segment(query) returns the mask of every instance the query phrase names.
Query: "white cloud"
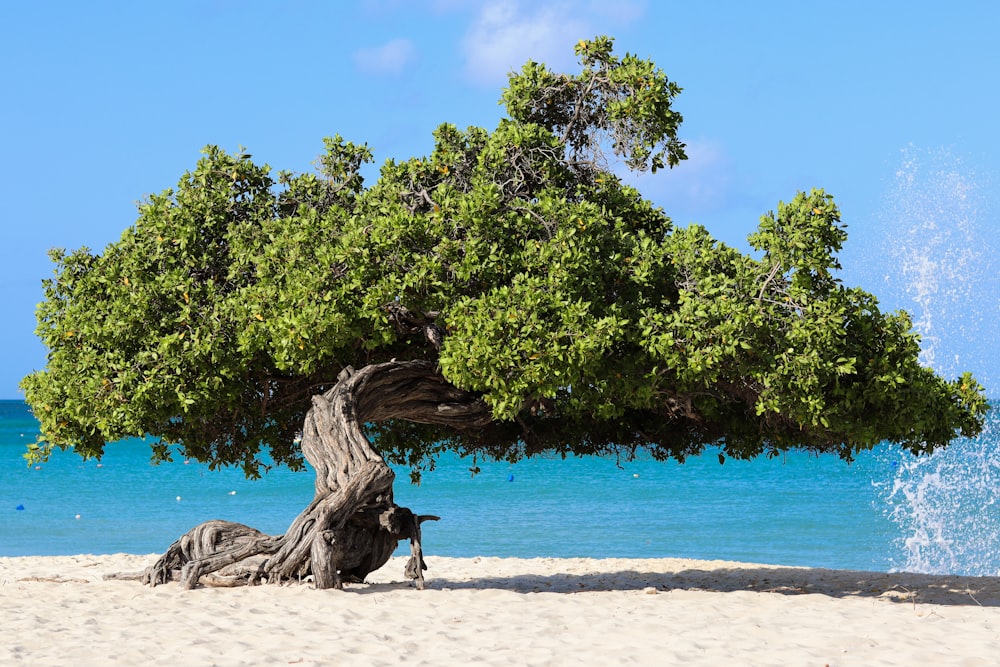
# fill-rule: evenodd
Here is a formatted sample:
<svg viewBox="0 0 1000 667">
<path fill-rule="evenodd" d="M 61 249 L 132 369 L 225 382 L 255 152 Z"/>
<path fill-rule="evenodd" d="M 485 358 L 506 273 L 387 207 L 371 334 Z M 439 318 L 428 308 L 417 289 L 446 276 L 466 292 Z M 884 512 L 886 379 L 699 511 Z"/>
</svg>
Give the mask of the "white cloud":
<svg viewBox="0 0 1000 667">
<path fill-rule="evenodd" d="M 360 49 L 353 54 L 355 63 L 362 72 L 369 74 L 399 74 L 412 62 L 416 59 L 417 52 L 413 42 L 407 39 L 400 38 L 392 40 L 380 46 Z"/>
<path fill-rule="evenodd" d="M 643 195 L 665 208 L 667 212 L 680 210 L 687 214 L 701 215 L 721 210 L 731 204 L 735 195 L 736 181 L 733 163 L 720 142 L 713 140 L 686 141 L 685 151 L 688 158 L 672 169 L 659 170 L 655 175 L 650 172 L 635 174 L 625 171 L 619 173 L 623 180 L 637 187 Z"/>
<path fill-rule="evenodd" d="M 479 11 L 462 42 L 462 50 L 466 59 L 465 74 L 472 82 L 491 87 L 505 83 L 508 74 L 519 69 L 529 59 L 544 63 L 554 70 L 573 70 L 577 64 L 573 48 L 578 41 L 613 32 L 617 28 L 638 20 L 645 11 L 646 0 L 618 0 L 614 3 L 598 0 L 585 3 L 562 0 L 492 0 L 479 6 Z M 467 4 L 457 0 L 437 0 L 455 7 Z"/>
<path fill-rule="evenodd" d="M 479 84 L 493 86 L 505 82 L 508 73 L 517 70 L 529 59 L 542 62 L 555 69 L 565 69 L 574 64 L 573 45 L 581 39 L 594 37 L 594 30 L 589 17 L 593 14 L 586 8 L 564 2 L 538 2 L 529 4 L 520 0 L 501 0 L 485 3 L 463 40 L 462 47 L 466 60 L 465 72 L 468 78 Z"/>
</svg>

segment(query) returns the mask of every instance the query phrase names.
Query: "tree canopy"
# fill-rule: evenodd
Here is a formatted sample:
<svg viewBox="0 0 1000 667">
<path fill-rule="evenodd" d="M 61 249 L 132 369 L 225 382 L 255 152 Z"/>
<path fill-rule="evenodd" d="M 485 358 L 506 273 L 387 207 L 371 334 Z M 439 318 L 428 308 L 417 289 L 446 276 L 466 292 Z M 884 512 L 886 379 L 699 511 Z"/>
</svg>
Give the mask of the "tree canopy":
<svg viewBox="0 0 1000 667">
<path fill-rule="evenodd" d="M 596 454 L 648 451 L 655 457 L 682 459 L 717 444 L 728 457 L 746 458 L 799 447 L 849 456 L 886 440 L 920 453 L 981 430 L 986 401 L 971 375 L 948 381 L 918 363 L 919 339 L 906 312 L 883 313 L 872 293 L 842 284 L 837 256 L 847 237 L 835 200 L 821 189 L 797 193 L 761 218 L 747 255 L 717 241 L 700 225 L 681 227 L 613 172 L 615 161 L 639 170 L 673 167 L 685 158 L 674 101 L 681 89 L 649 60 L 614 54 L 610 38 L 578 43 L 581 72 L 567 76 L 530 61 L 511 78 L 502 98 L 508 114 L 493 130 L 439 126 L 430 156 L 386 161 L 372 185 L 361 177 L 373 154 L 366 145 L 328 137 L 316 173 L 274 172 L 243 151 L 231 154 L 211 145 L 175 188 L 147 198 L 135 223 L 103 251 L 52 251 L 56 269 L 38 309 L 38 334 L 49 350 L 46 367 L 24 378 L 22 388 L 42 428 L 32 455 L 45 457 L 52 447 L 72 447 L 84 457 L 100 456 L 107 441 L 146 436 L 158 461 L 177 443 L 185 456 L 258 474 L 263 459 L 299 467 L 303 461 L 297 438 L 313 396 L 334 387 L 342 370 L 397 360 L 423 360 L 447 389 L 481 402 L 490 416 L 471 425 L 427 423 L 392 416 L 366 426 L 378 450 L 391 461 L 418 466 L 445 450 L 514 459 L 535 453 Z"/>
</svg>

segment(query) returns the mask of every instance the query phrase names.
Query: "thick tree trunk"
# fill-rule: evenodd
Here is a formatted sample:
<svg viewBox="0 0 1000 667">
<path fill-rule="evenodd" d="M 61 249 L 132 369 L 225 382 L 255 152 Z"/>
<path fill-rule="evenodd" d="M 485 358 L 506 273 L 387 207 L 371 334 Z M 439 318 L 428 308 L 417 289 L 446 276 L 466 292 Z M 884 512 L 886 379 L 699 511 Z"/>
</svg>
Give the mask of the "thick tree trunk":
<svg viewBox="0 0 1000 667">
<path fill-rule="evenodd" d="M 152 586 L 175 579 L 188 588 L 198 584 L 233 585 L 300 580 L 311 574 L 316 588 L 341 588 L 344 581 L 359 581 L 386 563 L 401 539 L 411 540 L 411 558 L 404 572 L 422 589 L 425 566 L 422 553 L 420 523 L 438 517 L 418 516 L 394 503 L 392 492 L 394 473 L 363 434 L 363 424 L 390 419 L 403 419 L 464 429 L 484 427 L 492 419 L 485 403 L 449 384 L 429 363 L 421 361 L 391 362 L 369 366 L 357 371 L 345 368 L 332 390 L 313 397 L 313 405 L 305 419 L 301 444 L 303 455 L 316 471 L 315 498 L 282 536 L 268 536 L 244 525 L 221 521 L 202 523 L 177 540 L 155 564 L 144 572 L 142 580 Z"/>
</svg>

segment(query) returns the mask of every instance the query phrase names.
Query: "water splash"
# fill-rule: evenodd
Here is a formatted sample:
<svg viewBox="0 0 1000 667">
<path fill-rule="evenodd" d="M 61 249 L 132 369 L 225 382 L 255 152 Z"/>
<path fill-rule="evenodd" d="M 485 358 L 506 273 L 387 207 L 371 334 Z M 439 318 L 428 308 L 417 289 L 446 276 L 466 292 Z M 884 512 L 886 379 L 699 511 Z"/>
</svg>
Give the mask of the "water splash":
<svg viewBox="0 0 1000 667">
<path fill-rule="evenodd" d="M 996 445 L 1000 436 L 1000 415 L 993 410 L 982 435 L 975 439 L 958 439 L 947 448 L 923 457 L 898 452 L 896 477 L 885 488 L 884 511 L 901 532 L 896 545 L 897 555 L 889 559 L 893 569 L 902 571 L 975 576 L 1000 576 L 1000 506 L 998 500 L 1000 481 L 1000 449 Z"/>
<path fill-rule="evenodd" d="M 997 342 L 998 274 L 992 240 L 986 229 L 987 203 L 980 178 L 947 150 L 921 151 L 912 146 L 905 149 L 880 218 L 884 241 L 881 254 L 888 300 L 912 313 L 916 330 L 921 334 L 921 362 L 949 378 L 970 369 L 989 390 L 997 391 L 992 340 Z M 996 409 L 990 414 L 985 431 L 976 439 L 959 439 L 930 456 L 916 457 L 896 451 L 887 452 L 897 463 L 893 481 L 883 486 L 883 510 L 899 530 L 895 556 L 889 558 L 896 570 L 988 576 L 1000 574 L 1000 439 L 1000 418 Z"/>
<path fill-rule="evenodd" d="M 884 234 L 881 247 L 887 296 L 913 315 L 915 328 L 922 336 L 921 362 L 947 376 L 954 376 L 965 370 L 973 370 L 982 382 L 992 373 L 993 356 L 983 338 L 996 340 L 995 307 L 985 309 L 983 301 L 996 293 L 997 272 L 993 254 L 988 247 L 994 242 L 984 223 L 987 204 L 980 177 L 947 150 L 921 151 L 910 145 L 902 151 L 902 159 L 879 217 Z"/>
</svg>

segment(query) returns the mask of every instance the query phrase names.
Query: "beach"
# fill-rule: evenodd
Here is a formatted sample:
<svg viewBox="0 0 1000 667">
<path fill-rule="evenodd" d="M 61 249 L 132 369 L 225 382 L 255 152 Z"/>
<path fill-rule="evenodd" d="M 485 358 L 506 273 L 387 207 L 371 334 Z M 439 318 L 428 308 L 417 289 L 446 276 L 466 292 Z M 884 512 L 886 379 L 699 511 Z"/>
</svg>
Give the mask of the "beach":
<svg viewBox="0 0 1000 667">
<path fill-rule="evenodd" d="M 373 665 L 830 665 L 994 665 L 1000 650 L 1000 578 L 876 573 L 677 559 L 446 558 L 429 555 L 426 590 L 416 591 L 403 576 L 405 558 L 396 557 L 362 584 L 348 585 L 344 591 L 313 589 L 309 584 L 184 590 L 173 583 L 150 589 L 136 581 L 103 579 L 106 574 L 138 572 L 156 560 L 157 555 L 114 555 L 0 558 L 0 663 L 7 665 Z"/>
</svg>

